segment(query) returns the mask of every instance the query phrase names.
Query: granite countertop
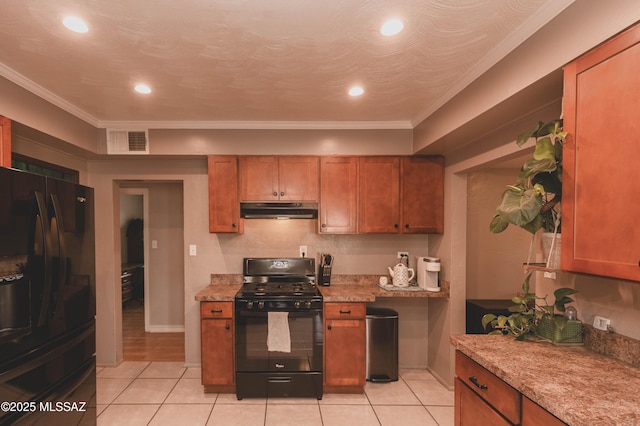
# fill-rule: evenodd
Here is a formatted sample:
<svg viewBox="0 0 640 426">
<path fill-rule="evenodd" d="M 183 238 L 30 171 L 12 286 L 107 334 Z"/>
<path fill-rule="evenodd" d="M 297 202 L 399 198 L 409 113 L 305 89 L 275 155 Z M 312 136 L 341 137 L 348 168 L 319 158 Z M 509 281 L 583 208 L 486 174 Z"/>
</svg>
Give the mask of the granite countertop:
<svg viewBox="0 0 640 426">
<path fill-rule="evenodd" d="M 453 346 L 563 421 L 571 425 L 640 425 L 640 404 L 637 399 L 637 393 L 640 388 L 640 369 L 630 365 L 588 350 L 580 346 L 559 346 L 548 342 L 518 341 L 509 336 L 493 335 L 454 335 L 450 338 Z"/>
<path fill-rule="evenodd" d="M 380 297 L 423 298 L 436 298 L 449 299 L 449 287 L 448 282 L 442 282 L 442 290 L 438 292 L 416 291 L 389 291 L 382 288 L 378 285 L 379 275 L 333 275 L 331 286 L 318 286 L 325 302 L 373 302 Z M 195 295 L 195 301 L 233 301 L 235 295 L 242 284 L 242 274 L 212 274 L 210 284 Z"/>
</svg>

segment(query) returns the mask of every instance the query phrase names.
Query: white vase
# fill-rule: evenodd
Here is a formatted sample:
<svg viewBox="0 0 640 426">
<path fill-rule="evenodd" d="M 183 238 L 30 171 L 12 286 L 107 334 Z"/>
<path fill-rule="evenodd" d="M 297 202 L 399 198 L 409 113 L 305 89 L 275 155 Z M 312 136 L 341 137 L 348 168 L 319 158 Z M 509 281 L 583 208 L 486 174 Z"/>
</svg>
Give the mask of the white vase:
<svg viewBox="0 0 640 426">
<path fill-rule="evenodd" d="M 555 234 L 555 243 L 554 240 L 554 233 L 546 232 L 541 235 L 542 243 L 543 257 L 543 261 L 547 266 L 548 268 L 555 269 L 560 269 L 561 249 L 561 234 L 559 233 Z"/>
</svg>

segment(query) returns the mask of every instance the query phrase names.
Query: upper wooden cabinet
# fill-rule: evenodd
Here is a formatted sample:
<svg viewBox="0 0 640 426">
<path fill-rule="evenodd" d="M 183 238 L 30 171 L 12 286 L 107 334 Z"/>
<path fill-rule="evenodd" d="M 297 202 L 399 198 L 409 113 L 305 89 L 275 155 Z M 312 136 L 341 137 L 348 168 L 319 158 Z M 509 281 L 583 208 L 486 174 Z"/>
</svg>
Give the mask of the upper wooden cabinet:
<svg viewBox="0 0 640 426">
<path fill-rule="evenodd" d="M 0 167 L 4 167 L 11 168 L 11 120 L 5 117 L 0 116 Z"/>
<path fill-rule="evenodd" d="M 320 189 L 319 212 L 319 233 L 348 234 L 357 233 L 357 197 L 358 161 L 357 157 L 320 157 Z"/>
<path fill-rule="evenodd" d="M 360 233 L 400 233 L 400 157 L 373 156 L 371 157 L 360 157 L 359 162 L 359 195 L 358 229 Z"/>
<path fill-rule="evenodd" d="M 208 163 L 209 208 L 209 231 L 213 233 L 237 233 L 242 232 L 241 222 L 239 209 L 238 190 L 238 156 L 208 156 Z"/>
<path fill-rule="evenodd" d="M 443 233 L 444 186 L 444 174 L 443 157 L 361 157 L 359 164 L 359 233 Z"/>
<path fill-rule="evenodd" d="M 444 229 L 444 157 L 403 157 L 401 165 L 401 191 L 402 233 L 442 233 Z"/>
<path fill-rule="evenodd" d="M 319 168 L 318 163 L 318 157 L 310 156 L 241 156 L 240 161 L 240 201 L 318 201 Z"/>
<path fill-rule="evenodd" d="M 563 101 L 564 129 L 569 133 L 564 143 L 563 164 L 563 178 L 562 269 L 572 271 L 640 281 L 640 228 L 637 221 L 640 216 L 640 201 L 637 196 L 640 179 L 640 170 L 634 162 L 640 157 L 640 122 L 637 117 L 640 106 L 640 25 L 635 25 L 577 59 L 564 68 L 564 97 Z"/>
</svg>

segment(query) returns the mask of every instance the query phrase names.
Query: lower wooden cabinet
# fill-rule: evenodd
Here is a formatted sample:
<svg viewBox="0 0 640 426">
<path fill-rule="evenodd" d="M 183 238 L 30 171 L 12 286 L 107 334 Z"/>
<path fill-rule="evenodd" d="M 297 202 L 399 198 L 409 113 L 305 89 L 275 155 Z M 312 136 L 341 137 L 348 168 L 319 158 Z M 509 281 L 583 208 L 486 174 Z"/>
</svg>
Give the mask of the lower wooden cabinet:
<svg viewBox="0 0 640 426">
<path fill-rule="evenodd" d="M 233 302 L 201 302 L 201 368 L 202 372 L 201 378 L 206 392 L 235 393 L 234 319 L 233 314 Z"/>
<path fill-rule="evenodd" d="M 565 424 L 546 410 L 524 396 L 517 390 L 459 351 L 456 351 L 455 366 L 456 377 L 454 382 L 455 390 L 455 409 L 454 414 L 456 426 L 464 426 L 468 425 L 481 426 L 519 425 L 526 426 L 559 426 Z"/>
<path fill-rule="evenodd" d="M 324 314 L 324 391 L 334 393 L 363 393 L 366 379 L 366 303 L 325 303 Z"/>
</svg>

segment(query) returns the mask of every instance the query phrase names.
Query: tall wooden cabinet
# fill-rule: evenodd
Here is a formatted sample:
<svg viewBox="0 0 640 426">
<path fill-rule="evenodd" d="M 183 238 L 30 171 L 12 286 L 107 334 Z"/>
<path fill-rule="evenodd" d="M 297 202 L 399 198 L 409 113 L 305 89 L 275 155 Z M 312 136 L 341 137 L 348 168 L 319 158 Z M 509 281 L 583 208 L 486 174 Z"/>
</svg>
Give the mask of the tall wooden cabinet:
<svg viewBox="0 0 640 426">
<path fill-rule="evenodd" d="M 319 174 L 318 157 L 310 156 L 241 156 L 240 161 L 240 195 L 241 201 L 318 201 L 318 178 Z"/>
<path fill-rule="evenodd" d="M 358 157 L 320 157 L 320 189 L 319 212 L 319 232 L 335 234 L 353 234 L 357 232 L 357 176 Z"/>
<path fill-rule="evenodd" d="M 237 233 L 242 232 L 241 222 L 239 209 L 238 190 L 238 156 L 208 156 L 208 163 L 209 208 L 209 232 L 214 233 Z"/>
<path fill-rule="evenodd" d="M 637 221 L 640 216 L 640 200 L 637 195 L 640 189 L 640 170 L 634 162 L 640 157 L 640 122 L 638 116 L 640 102 L 640 23 L 587 53 L 564 68 L 564 97 L 563 101 L 564 129 L 569 133 L 564 143 L 563 164 L 563 176 L 562 269 L 572 271 L 640 281 L 640 228 Z"/>
<path fill-rule="evenodd" d="M 366 379 L 366 303 L 358 303 L 327 302 L 324 306 L 324 388 L 325 392 L 339 392 L 363 393 Z"/>
<path fill-rule="evenodd" d="M 4 167 L 11 168 L 11 120 L 5 117 L 0 116 L 0 167 Z"/>
<path fill-rule="evenodd" d="M 201 377 L 202 383 L 205 387 L 205 392 L 235 392 L 235 367 L 234 336 L 233 302 L 201 302 Z"/>
</svg>

